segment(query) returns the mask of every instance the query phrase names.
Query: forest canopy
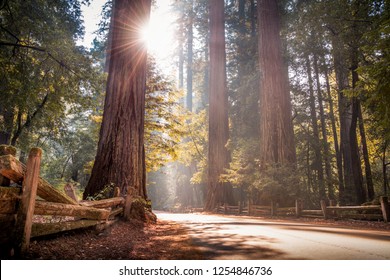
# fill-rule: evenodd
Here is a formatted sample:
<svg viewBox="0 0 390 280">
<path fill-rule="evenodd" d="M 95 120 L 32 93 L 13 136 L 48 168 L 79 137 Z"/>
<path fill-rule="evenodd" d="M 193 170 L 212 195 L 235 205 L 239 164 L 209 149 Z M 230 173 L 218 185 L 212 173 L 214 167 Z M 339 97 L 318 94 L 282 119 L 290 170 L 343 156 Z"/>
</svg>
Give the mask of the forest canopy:
<svg viewBox="0 0 390 280">
<path fill-rule="evenodd" d="M 174 17 L 175 40 L 172 44 L 172 61 L 175 71 L 173 78 L 168 75 L 157 57 L 149 55 L 146 69 L 144 137 L 148 195 L 155 208 L 190 207 L 204 207 L 210 194 L 210 181 L 218 189 L 225 189 L 209 210 L 219 203 L 239 204 L 252 203 L 269 205 L 271 200 L 289 206 L 297 198 L 303 199 L 308 207 L 317 207 L 321 200 L 334 200 L 341 204 L 352 205 L 377 202 L 378 197 L 389 193 L 390 139 L 390 19 L 390 1 L 348 0 L 312 1 L 290 0 L 225 0 L 214 7 L 204 0 L 171 0 L 170 16 Z M 81 195 L 88 183 L 96 155 L 107 87 L 107 68 L 105 63 L 109 44 L 112 1 L 107 1 L 102 10 L 100 26 L 91 50 L 79 44 L 84 32 L 82 7 L 90 2 L 77 0 L 41 0 L 37 1 L 1 0 L 0 5 L 0 143 L 18 147 L 18 156 L 23 162 L 30 147 L 41 147 L 44 152 L 42 175 L 60 188 L 67 182 L 73 181 Z M 224 163 L 219 166 L 217 175 L 209 169 L 216 166 L 215 153 Z M 266 90 L 282 84 L 281 94 L 276 93 L 278 89 Z M 279 48 L 266 45 L 275 39 Z M 276 12 L 270 16 L 268 7 L 274 7 Z M 280 61 L 276 68 L 271 63 Z M 224 133 L 217 132 L 222 126 Z M 275 30 L 271 35 L 265 32 Z"/>
</svg>

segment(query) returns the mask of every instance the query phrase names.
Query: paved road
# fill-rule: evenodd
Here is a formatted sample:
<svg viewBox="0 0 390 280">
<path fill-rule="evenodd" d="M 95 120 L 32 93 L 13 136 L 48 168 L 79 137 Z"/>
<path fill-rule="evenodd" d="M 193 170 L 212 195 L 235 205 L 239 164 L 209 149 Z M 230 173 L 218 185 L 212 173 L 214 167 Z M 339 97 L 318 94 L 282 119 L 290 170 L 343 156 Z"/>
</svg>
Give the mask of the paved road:
<svg viewBox="0 0 390 280">
<path fill-rule="evenodd" d="M 193 241 L 204 253 L 207 259 L 275 259 L 279 260 L 288 259 L 307 259 L 324 260 L 328 259 L 337 260 L 343 259 L 362 260 L 378 259 L 385 260 L 390 260 L 390 232 L 338 228 L 287 221 L 277 221 L 263 220 L 259 218 L 214 215 L 157 213 L 159 219 L 177 222 L 187 227 Z"/>
</svg>

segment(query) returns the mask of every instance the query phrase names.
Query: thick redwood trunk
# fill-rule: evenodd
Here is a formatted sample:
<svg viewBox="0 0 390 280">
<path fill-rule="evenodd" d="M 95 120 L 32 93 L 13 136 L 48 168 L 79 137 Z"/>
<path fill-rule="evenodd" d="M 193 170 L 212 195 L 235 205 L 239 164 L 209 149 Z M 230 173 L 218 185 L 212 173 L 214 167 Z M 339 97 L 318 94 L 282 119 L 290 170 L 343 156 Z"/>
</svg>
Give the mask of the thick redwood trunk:
<svg viewBox="0 0 390 280">
<path fill-rule="evenodd" d="M 112 183 L 119 187 L 122 193 L 126 193 L 128 187 L 134 187 L 140 196 L 146 198 L 145 183 L 144 127 L 145 94 L 146 80 L 146 66 L 147 50 L 144 42 L 140 40 L 140 31 L 149 19 L 151 4 L 151 0 L 115 0 L 113 8 L 113 17 L 111 29 L 111 44 L 108 81 L 104 109 L 103 119 L 95 162 L 89 182 L 84 193 L 84 198 L 95 193 L 104 188 L 104 186 Z"/>
<path fill-rule="evenodd" d="M 259 0 L 258 5 L 259 39 L 259 56 L 260 78 L 260 143 L 261 165 L 264 167 L 269 164 L 278 164 L 287 165 L 296 162 L 296 158 L 293 129 L 291 113 L 291 103 L 289 94 L 287 70 L 283 62 L 281 42 L 279 34 L 280 30 L 277 0 Z"/>
<path fill-rule="evenodd" d="M 224 172 L 224 168 L 228 167 L 229 154 L 226 145 L 229 138 L 228 118 L 228 114 L 227 110 L 228 104 L 226 82 L 226 62 L 225 43 L 224 20 L 224 0 L 215 0 L 210 2 L 210 71 L 209 114 L 209 131 L 208 174 L 208 190 L 205 203 L 205 210 L 213 210 L 218 203 L 223 203 L 227 200 L 228 192 L 228 187 L 220 181 L 220 177 Z"/>
</svg>

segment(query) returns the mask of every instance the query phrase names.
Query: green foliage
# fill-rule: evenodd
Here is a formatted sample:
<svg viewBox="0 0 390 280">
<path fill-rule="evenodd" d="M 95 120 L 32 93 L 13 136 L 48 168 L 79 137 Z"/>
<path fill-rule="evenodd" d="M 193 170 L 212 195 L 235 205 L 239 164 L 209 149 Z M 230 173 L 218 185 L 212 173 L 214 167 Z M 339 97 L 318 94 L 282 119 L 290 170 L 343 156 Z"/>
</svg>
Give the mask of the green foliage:
<svg viewBox="0 0 390 280">
<path fill-rule="evenodd" d="M 81 1 L 9 1 L 7 6 L 0 11 L 1 20 L 0 25 L 1 30 L 0 37 L 0 54 L 1 84 L 0 89 L 2 93 L 0 97 L 1 104 L 0 113 L 0 132 L 8 136 L 4 141 L 15 145 L 29 134 L 42 133 L 53 135 L 58 135 L 61 129 L 66 129 L 66 123 L 67 115 L 83 112 L 93 105 L 93 93 L 99 89 L 99 75 L 85 48 L 76 45 L 76 40 L 83 35 L 83 28 L 80 9 Z"/>
<path fill-rule="evenodd" d="M 188 113 L 185 128 L 185 132 L 186 137 L 180 144 L 178 152 L 178 156 L 179 162 L 188 167 L 192 165 L 196 166 L 196 170 L 193 174 L 190 180 L 191 184 L 199 184 L 207 182 L 207 166 L 208 136 L 208 126 L 204 124 L 207 123 L 207 113 L 204 108 L 197 113 Z"/>
<path fill-rule="evenodd" d="M 375 18 L 374 25 L 376 28 L 365 33 L 364 37 L 366 44 L 362 46 L 365 57 L 365 64 L 358 69 L 361 78 L 360 83 L 361 94 L 363 95 L 363 103 L 374 120 L 377 133 L 381 133 L 384 140 L 390 141 L 390 78 L 390 19 L 389 21 L 390 13 L 390 3 L 386 1 L 383 8 L 383 12 Z"/>
<path fill-rule="evenodd" d="M 112 198 L 114 194 L 115 186 L 116 185 L 112 183 L 107 185 L 106 184 L 103 189 L 96 194 L 92 196 L 89 196 L 85 199 L 88 200 L 93 201 L 105 199 Z"/>
<path fill-rule="evenodd" d="M 184 134 L 184 122 L 183 112 L 179 104 L 179 100 L 181 96 L 181 92 L 175 89 L 173 82 L 168 80 L 157 68 L 153 59 L 149 59 L 148 65 L 146 98 L 145 102 L 146 106 L 145 113 L 145 146 L 147 171 L 155 171 L 163 166 L 168 162 L 176 160 L 178 158 L 176 147 Z"/>
</svg>

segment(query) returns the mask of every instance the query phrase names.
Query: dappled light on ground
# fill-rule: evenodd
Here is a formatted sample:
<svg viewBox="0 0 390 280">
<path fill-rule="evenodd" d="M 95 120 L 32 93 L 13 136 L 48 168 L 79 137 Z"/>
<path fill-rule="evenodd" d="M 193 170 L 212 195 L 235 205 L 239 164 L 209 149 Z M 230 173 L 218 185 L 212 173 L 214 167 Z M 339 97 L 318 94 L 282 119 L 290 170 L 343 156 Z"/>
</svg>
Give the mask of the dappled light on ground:
<svg viewBox="0 0 390 280">
<path fill-rule="evenodd" d="M 371 231 L 296 222 L 265 220 L 247 217 L 191 214 L 178 214 L 158 213 L 159 219 L 178 222 L 186 226 L 189 234 L 193 241 L 205 255 L 205 259 L 390 259 L 390 232 L 382 231 Z"/>
</svg>

